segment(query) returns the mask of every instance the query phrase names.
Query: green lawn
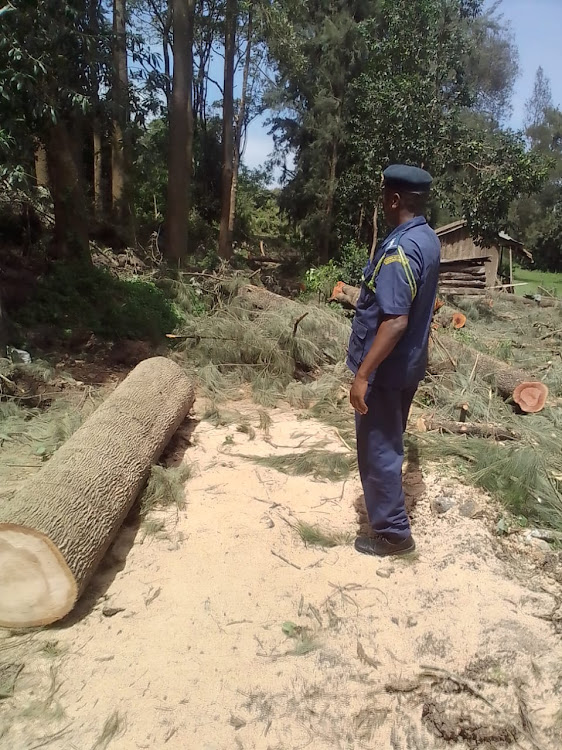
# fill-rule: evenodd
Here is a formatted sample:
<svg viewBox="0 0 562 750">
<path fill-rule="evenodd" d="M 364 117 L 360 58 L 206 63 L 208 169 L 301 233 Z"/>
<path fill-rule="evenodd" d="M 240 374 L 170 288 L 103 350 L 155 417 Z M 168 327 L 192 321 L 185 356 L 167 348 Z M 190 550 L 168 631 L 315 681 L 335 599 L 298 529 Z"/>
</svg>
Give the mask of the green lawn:
<svg viewBox="0 0 562 750">
<path fill-rule="evenodd" d="M 515 287 L 515 293 L 519 295 L 538 293 L 537 287 L 541 286 L 562 299 L 562 273 L 555 273 L 523 269 L 515 266 L 514 271 L 514 282 L 527 282 L 525 286 L 519 286 Z"/>
</svg>

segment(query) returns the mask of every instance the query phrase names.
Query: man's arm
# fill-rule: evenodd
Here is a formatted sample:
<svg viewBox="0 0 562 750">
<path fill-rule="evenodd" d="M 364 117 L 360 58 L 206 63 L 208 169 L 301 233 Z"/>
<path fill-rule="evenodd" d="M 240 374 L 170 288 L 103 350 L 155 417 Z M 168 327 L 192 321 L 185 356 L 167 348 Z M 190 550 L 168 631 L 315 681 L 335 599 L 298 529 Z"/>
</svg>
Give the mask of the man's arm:
<svg viewBox="0 0 562 750">
<path fill-rule="evenodd" d="M 365 397 L 368 386 L 368 378 L 392 352 L 406 331 L 408 323 L 408 315 L 386 315 L 380 325 L 375 338 L 356 375 L 350 393 L 350 400 L 353 407 L 356 411 L 363 415 L 369 411 L 365 403 Z"/>
</svg>

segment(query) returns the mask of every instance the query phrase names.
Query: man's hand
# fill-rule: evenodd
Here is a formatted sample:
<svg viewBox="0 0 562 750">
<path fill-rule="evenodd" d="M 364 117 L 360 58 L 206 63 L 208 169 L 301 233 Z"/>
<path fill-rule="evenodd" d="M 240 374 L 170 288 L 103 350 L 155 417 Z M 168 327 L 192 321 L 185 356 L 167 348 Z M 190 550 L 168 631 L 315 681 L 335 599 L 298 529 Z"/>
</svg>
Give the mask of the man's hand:
<svg viewBox="0 0 562 750">
<path fill-rule="evenodd" d="M 365 398 L 368 387 L 368 380 L 358 374 L 354 380 L 350 392 L 350 401 L 355 411 L 362 415 L 367 414 L 368 408 L 365 402 Z"/>
</svg>

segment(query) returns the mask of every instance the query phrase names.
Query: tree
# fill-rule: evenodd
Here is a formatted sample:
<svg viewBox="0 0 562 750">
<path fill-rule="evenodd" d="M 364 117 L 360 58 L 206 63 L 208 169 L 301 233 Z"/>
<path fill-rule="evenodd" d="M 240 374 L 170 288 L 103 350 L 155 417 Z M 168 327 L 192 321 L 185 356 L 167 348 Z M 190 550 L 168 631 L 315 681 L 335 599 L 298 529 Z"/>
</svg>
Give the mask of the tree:
<svg viewBox="0 0 562 750">
<path fill-rule="evenodd" d="M 536 267 L 546 270 L 555 271 L 562 271 L 562 112 L 548 105 L 548 87 L 544 86 L 543 76 L 541 86 L 537 86 L 539 79 L 538 75 L 534 94 L 531 100 L 535 100 L 538 106 L 533 105 L 529 112 L 529 121 L 533 121 L 526 131 L 532 154 L 537 158 L 543 159 L 548 168 L 548 178 L 540 191 L 530 198 L 517 201 L 513 208 L 512 217 L 516 230 L 533 254 Z M 539 108 L 544 105 L 542 116 L 537 120 Z M 543 91 L 540 96 L 536 96 L 538 89 Z"/>
<path fill-rule="evenodd" d="M 498 12 L 500 2 L 496 2 L 483 13 L 465 21 L 470 44 L 467 54 L 465 80 L 471 91 L 472 100 L 471 109 L 483 115 L 492 126 L 496 127 L 506 119 L 511 111 L 511 103 L 515 82 L 519 73 L 518 52 L 511 30 L 505 24 L 502 16 Z"/>
<path fill-rule="evenodd" d="M 526 128 L 532 128 L 543 122 L 545 112 L 553 107 L 552 101 L 551 84 L 542 67 L 537 69 L 534 85 L 533 93 L 526 103 L 526 111 L 525 124 Z"/>
<path fill-rule="evenodd" d="M 379 0 L 375 2 L 320 2 L 296 9 L 285 0 L 287 33 L 270 46 L 278 61 L 277 87 L 269 96 L 280 112 L 272 118 L 274 136 L 286 151 L 294 154 L 294 168 L 285 183 L 281 202 L 324 261 L 347 241 L 358 239 L 368 245 L 377 231 L 374 222 L 383 169 L 391 162 L 406 162 L 423 166 L 434 174 L 437 200 L 443 202 L 453 215 L 465 214 L 476 236 L 483 240 L 508 227 L 508 208 L 515 196 L 538 188 L 542 174 L 538 160 L 525 153 L 525 144 L 513 134 L 503 132 L 481 115 L 483 99 L 477 95 L 487 90 L 499 113 L 513 70 L 507 71 L 495 88 L 473 66 L 482 36 L 474 29 L 490 29 L 490 18 L 482 19 L 482 3 L 453 0 Z"/>
<path fill-rule="evenodd" d="M 334 203 L 341 169 L 341 152 L 346 136 L 350 85 L 360 70 L 366 52 L 359 25 L 373 10 L 376 3 L 357 0 L 353 2 L 324 0 L 309 5 L 290 1 L 270 11 L 268 40 L 271 54 L 277 65 L 276 86 L 268 93 L 267 102 L 274 112 L 270 122 L 280 156 L 294 154 L 294 169 L 283 192 L 282 205 L 301 226 L 306 235 L 313 238 L 321 258 L 327 260 L 333 248 Z"/>
<path fill-rule="evenodd" d="M 238 0 L 226 0 L 224 55 L 223 126 L 222 147 L 223 151 L 222 164 L 221 195 L 221 209 L 220 228 L 218 252 L 221 258 L 228 259 L 232 256 L 232 237 L 229 227 L 231 193 L 233 174 L 234 134 L 234 66 L 236 47 L 236 28 L 238 12 Z"/>
<path fill-rule="evenodd" d="M 236 210 L 236 201 L 242 142 L 242 137 L 246 124 L 246 111 L 252 47 L 253 24 L 252 7 L 250 6 L 248 13 L 246 49 L 245 49 L 241 96 L 238 110 L 235 116 L 235 133 L 233 141 L 233 171 L 231 184 L 229 210 L 228 230 L 228 234 L 231 239 L 233 235 Z"/>
<path fill-rule="evenodd" d="M 112 204 L 115 218 L 118 223 L 123 225 L 130 210 L 128 203 L 127 186 L 127 175 L 126 132 L 128 121 L 129 100 L 126 34 L 126 0 L 113 0 L 113 75 L 112 90 L 113 112 L 112 135 Z"/>
<path fill-rule="evenodd" d="M 193 154 L 193 108 L 192 104 L 193 60 L 192 50 L 194 13 L 194 0 L 172 0 L 173 54 L 173 77 L 169 117 L 170 121 L 166 247 L 168 257 L 176 261 L 181 260 L 187 252 L 191 181 Z"/>
<path fill-rule="evenodd" d="M 0 106 L 4 127 L 17 143 L 27 143 L 30 153 L 38 144 L 45 149 L 55 216 L 55 231 L 52 252 L 53 256 L 89 261 L 87 202 L 84 191 L 80 151 L 74 139 L 82 118 L 89 107 L 87 83 L 92 41 L 88 31 L 88 17 L 81 0 L 69 0 L 57 3 L 42 0 L 37 3 L 30 0 L 16 0 L 11 6 L 12 10 L 2 16 L 3 33 L 0 37 Z"/>
</svg>

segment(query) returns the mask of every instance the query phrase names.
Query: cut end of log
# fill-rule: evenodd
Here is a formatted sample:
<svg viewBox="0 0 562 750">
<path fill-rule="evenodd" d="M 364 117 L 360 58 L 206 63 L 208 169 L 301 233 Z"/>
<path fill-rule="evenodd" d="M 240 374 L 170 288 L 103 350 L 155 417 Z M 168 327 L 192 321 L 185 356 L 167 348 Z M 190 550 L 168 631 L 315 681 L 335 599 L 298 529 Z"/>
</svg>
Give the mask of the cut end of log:
<svg viewBox="0 0 562 750">
<path fill-rule="evenodd" d="M 340 282 L 337 282 L 333 289 L 331 296 L 328 301 L 333 301 L 337 300 L 338 295 L 343 292 L 344 282 L 342 281 L 338 281 Z"/>
<path fill-rule="evenodd" d="M 452 325 L 454 329 L 461 329 L 465 327 L 466 321 L 466 317 L 463 313 L 455 312 L 452 317 Z"/>
<path fill-rule="evenodd" d="M 524 413 L 535 413 L 539 412 L 544 408 L 549 392 L 546 385 L 539 381 L 533 382 L 530 381 L 522 383 L 516 387 L 513 393 L 513 399 Z"/>
<path fill-rule="evenodd" d="M 77 598 L 77 588 L 73 577 L 62 557 L 47 538 L 28 529 L 3 523 L 0 527 L 0 626 L 9 628 L 36 627 L 49 624 L 60 619 L 70 612 Z"/>
</svg>

